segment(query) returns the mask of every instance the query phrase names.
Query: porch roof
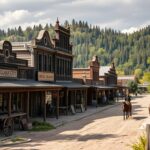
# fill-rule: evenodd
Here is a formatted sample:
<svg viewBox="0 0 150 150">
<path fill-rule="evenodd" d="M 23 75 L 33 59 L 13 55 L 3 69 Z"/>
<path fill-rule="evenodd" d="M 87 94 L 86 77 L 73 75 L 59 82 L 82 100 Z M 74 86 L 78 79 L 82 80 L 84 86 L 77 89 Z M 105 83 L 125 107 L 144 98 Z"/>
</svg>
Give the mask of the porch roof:
<svg viewBox="0 0 150 150">
<path fill-rule="evenodd" d="M 56 82 L 57 85 L 60 85 L 66 88 L 74 89 L 81 88 L 89 88 L 90 86 L 85 85 L 78 83 L 70 81 L 71 82 Z"/>
<path fill-rule="evenodd" d="M 9 80 L 4 79 L 0 79 L 0 88 L 52 88 L 50 87 L 54 88 L 58 88 L 56 87 L 60 88 L 63 86 L 59 85 L 52 83 L 48 83 L 42 82 L 31 80 L 11 80 L 7 79 Z"/>
<path fill-rule="evenodd" d="M 113 86 L 109 86 L 99 85 L 95 85 L 91 86 L 99 89 L 115 89 L 117 88 Z"/>
</svg>

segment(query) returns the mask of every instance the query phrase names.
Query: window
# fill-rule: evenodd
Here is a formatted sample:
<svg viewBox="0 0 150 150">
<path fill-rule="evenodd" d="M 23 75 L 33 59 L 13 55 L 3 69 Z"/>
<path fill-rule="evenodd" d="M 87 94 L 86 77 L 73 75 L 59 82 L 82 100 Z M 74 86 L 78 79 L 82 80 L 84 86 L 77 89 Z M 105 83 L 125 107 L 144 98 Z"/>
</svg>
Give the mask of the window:
<svg viewBox="0 0 150 150">
<path fill-rule="evenodd" d="M 65 61 L 66 60 L 62 59 L 62 75 L 64 75 L 65 69 Z"/>
<path fill-rule="evenodd" d="M 47 71 L 47 55 L 44 55 L 44 63 L 43 61 L 44 67 L 44 71 Z"/>
<path fill-rule="evenodd" d="M 59 59 L 57 57 L 57 74 L 59 75 L 60 74 L 59 71 Z"/>
<path fill-rule="evenodd" d="M 48 71 L 53 71 L 52 68 L 52 58 L 50 54 L 48 57 Z"/>
<path fill-rule="evenodd" d="M 9 50 L 7 49 L 6 48 L 5 53 L 6 58 L 10 57 L 9 56 Z"/>
<path fill-rule="evenodd" d="M 60 60 L 60 73 L 62 76 L 63 72 L 63 63 L 61 58 Z"/>
<path fill-rule="evenodd" d="M 38 71 L 42 71 L 42 54 L 38 54 Z"/>
<path fill-rule="evenodd" d="M 47 38 L 45 36 L 44 41 L 45 46 L 47 46 Z"/>
<path fill-rule="evenodd" d="M 67 75 L 69 75 L 69 61 L 67 61 L 67 66 L 66 71 L 67 69 Z"/>
<path fill-rule="evenodd" d="M 66 60 L 64 60 L 64 75 L 66 75 L 66 70 L 67 72 L 66 67 Z"/>
<path fill-rule="evenodd" d="M 20 70 L 20 79 L 27 79 L 27 70 L 22 70 L 24 69 Z"/>
<path fill-rule="evenodd" d="M 72 64 L 70 60 L 69 62 L 70 63 L 69 67 L 70 65 L 69 70 L 69 74 L 71 77 L 72 71 Z"/>
</svg>

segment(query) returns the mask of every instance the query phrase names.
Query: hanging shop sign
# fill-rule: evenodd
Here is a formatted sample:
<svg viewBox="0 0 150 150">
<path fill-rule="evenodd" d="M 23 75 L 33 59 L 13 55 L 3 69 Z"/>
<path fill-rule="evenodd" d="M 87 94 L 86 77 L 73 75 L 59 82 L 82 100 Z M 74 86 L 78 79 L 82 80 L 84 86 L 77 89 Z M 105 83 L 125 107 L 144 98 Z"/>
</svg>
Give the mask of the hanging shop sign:
<svg viewBox="0 0 150 150">
<path fill-rule="evenodd" d="M 12 70 L 4 69 L 0 69 L 0 77 L 13 78 L 17 78 L 17 70 Z"/>
<path fill-rule="evenodd" d="M 48 72 L 38 72 L 38 81 L 54 81 L 54 73 Z"/>
</svg>

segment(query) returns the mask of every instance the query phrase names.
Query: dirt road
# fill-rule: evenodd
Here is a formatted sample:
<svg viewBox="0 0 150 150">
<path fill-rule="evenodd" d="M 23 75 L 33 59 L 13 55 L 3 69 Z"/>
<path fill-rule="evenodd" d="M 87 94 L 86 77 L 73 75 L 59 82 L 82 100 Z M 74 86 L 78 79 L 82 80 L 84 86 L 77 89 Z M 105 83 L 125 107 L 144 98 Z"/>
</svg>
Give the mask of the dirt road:
<svg viewBox="0 0 150 150">
<path fill-rule="evenodd" d="M 32 142 L 3 148 L 4 149 L 30 149 L 35 150 L 39 149 L 44 150 L 44 149 L 53 150 L 130 150 L 131 148 L 129 145 L 136 141 L 137 137 L 141 134 L 141 130 L 139 128 L 144 121 L 148 116 L 148 110 L 147 108 L 150 102 L 150 95 L 143 95 L 136 98 L 131 101 L 133 105 L 133 118 L 125 121 L 123 120 L 121 107 L 120 105 L 116 106 L 104 111 L 93 115 L 78 121 L 73 122 L 48 132 L 31 133 L 27 136 L 32 139 Z"/>
</svg>

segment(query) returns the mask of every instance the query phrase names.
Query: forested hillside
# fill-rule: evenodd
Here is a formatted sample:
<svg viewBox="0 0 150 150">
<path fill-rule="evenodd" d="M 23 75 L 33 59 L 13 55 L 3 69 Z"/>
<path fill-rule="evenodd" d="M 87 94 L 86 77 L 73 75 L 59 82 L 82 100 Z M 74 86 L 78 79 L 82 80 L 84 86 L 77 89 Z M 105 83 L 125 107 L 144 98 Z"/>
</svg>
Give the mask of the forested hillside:
<svg viewBox="0 0 150 150">
<path fill-rule="evenodd" d="M 144 28 L 137 32 L 128 35 L 112 29 L 101 29 L 101 27 L 88 25 L 88 23 L 81 21 L 77 22 L 73 19 L 70 26 L 71 30 L 71 40 L 73 45 L 74 61 L 74 67 L 87 67 L 89 62 L 94 55 L 98 55 L 101 65 L 109 65 L 113 61 L 114 61 L 118 71 L 121 74 L 133 74 L 135 69 L 139 71 L 150 71 L 150 25 Z M 4 30 L 0 30 L 0 40 L 6 39 L 12 41 L 27 41 L 31 40 L 36 37 L 39 31 L 44 28 L 49 31 L 52 39 L 54 35 L 54 26 L 48 24 L 44 27 L 40 25 L 32 27 L 27 27 L 24 32 L 21 27 L 13 29 L 8 29 L 6 33 Z M 63 26 L 65 26 L 69 23 L 66 21 Z"/>
</svg>

